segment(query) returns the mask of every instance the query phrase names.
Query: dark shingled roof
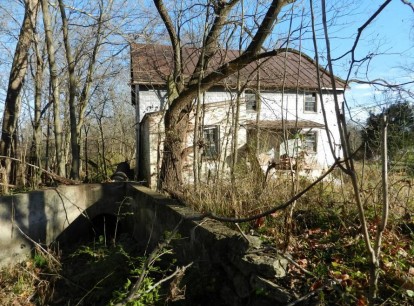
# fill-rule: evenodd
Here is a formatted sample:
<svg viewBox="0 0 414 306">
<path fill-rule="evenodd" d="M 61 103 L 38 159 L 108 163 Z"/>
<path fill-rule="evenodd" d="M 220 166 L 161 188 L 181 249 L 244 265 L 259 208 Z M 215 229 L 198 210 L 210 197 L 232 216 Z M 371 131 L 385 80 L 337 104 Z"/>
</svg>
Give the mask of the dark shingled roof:
<svg viewBox="0 0 414 306">
<path fill-rule="evenodd" d="M 296 89 L 297 87 L 303 89 L 318 89 L 315 62 L 308 56 L 295 50 L 287 49 L 286 52 L 282 52 L 275 56 L 262 60 L 259 68 L 257 62 L 253 62 L 239 72 L 243 84 L 247 82 L 248 87 L 255 88 L 257 85 L 257 70 L 259 69 L 260 81 L 260 85 L 262 89 Z M 131 68 L 132 84 L 137 84 L 153 86 L 162 85 L 166 84 L 167 77 L 171 74 L 173 65 L 173 54 L 171 46 L 151 44 L 139 44 L 133 43 L 131 46 Z M 182 52 L 184 80 L 188 80 L 191 74 L 194 70 L 201 51 L 196 48 L 183 48 Z M 235 58 L 239 55 L 239 51 L 219 49 L 211 61 L 209 66 L 205 75 L 217 68 L 221 65 Z M 332 87 L 329 73 L 320 67 L 320 71 L 322 88 L 331 89 Z M 232 86 L 236 86 L 236 73 L 215 85 L 222 86 L 226 84 Z M 337 90 L 344 90 L 345 84 L 343 80 L 336 78 L 336 84 Z"/>
</svg>

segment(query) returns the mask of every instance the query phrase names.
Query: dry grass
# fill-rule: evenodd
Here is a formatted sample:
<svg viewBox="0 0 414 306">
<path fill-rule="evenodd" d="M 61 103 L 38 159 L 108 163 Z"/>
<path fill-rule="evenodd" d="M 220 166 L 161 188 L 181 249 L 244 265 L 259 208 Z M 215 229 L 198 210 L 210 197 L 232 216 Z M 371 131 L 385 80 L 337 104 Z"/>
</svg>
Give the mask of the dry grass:
<svg viewBox="0 0 414 306">
<path fill-rule="evenodd" d="M 40 249 L 36 249 L 33 258 L 27 260 L 23 262 L 4 268 L 0 271 L 0 305 L 20 305 L 24 306 L 39 305 L 47 305 L 54 289 L 55 280 L 57 279 L 60 268 L 56 261 L 50 260 L 50 256 L 55 256 Z"/>
<path fill-rule="evenodd" d="M 262 219 L 242 225 L 243 230 L 260 234 L 263 239 L 280 250 L 287 250 L 301 267 L 311 271 L 312 277 L 302 275 L 299 269 L 292 266 L 288 286 L 300 291 L 305 295 L 319 284 L 329 280 L 336 282 L 335 290 L 321 291 L 328 306 L 335 300 L 335 305 L 347 305 L 352 304 L 365 305 L 367 293 L 368 258 L 360 230 L 360 224 L 352 187 L 347 176 L 337 169 L 328 178 L 317 185 L 298 200 L 292 212 L 292 222 L 288 223 L 291 207 Z M 400 172 L 390 170 L 389 177 L 389 193 L 390 211 L 389 222 L 383 237 L 380 280 L 381 300 L 388 305 L 406 305 L 414 303 L 414 215 L 413 178 Z M 295 188 L 300 191 L 310 184 L 311 180 L 301 176 L 297 181 L 287 173 L 269 181 L 264 185 L 254 177 L 253 171 L 238 172 L 234 186 L 228 179 L 214 184 L 200 186 L 196 192 L 192 186 L 188 186 L 186 202 L 195 209 L 203 212 L 207 211 L 230 217 L 243 217 L 250 216 L 280 205 L 291 197 Z M 357 170 L 362 198 L 370 234 L 372 238 L 376 236 L 376 228 L 382 212 L 381 168 L 376 164 L 363 165 L 357 163 Z"/>
<path fill-rule="evenodd" d="M 207 185 L 201 184 L 195 191 L 193 186 L 187 186 L 185 194 L 187 204 L 197 211 L 206 212 L 213 212 L 217 214 L 232 217 L 250 216 L 264 211 L 281 204 L 290 199 L 295 188 L 300 191 L 308 186 L 311 181 L 305 177 L 300 177 L 298 181 L 286 171 L 279 171 L 277 179 L 268 180 L 264 185 L 250 171 L 240 171 L 237 175 L 234 185 L 227 178 Z M 347 177 L 337 169 L 333 174 L 312 189 L 299 200 L 296 206 L 297 210 L 316 210 L 321 213 L 325 211 L 340 211 L 344 219 L 348 215 L 354 216 L 355 212 L 353 190 Z M 391 219 L 396 220 L 414 212 L 413 178 L 396 173 L 391 172 L 389 176 Z M 361 182 L 361 195 L 369 217 L 374 217 L 381 212 L 381 173 L 378 165 L 373 164 L 367 166 L 357 165 L 358 176 Z"/>
</svg>

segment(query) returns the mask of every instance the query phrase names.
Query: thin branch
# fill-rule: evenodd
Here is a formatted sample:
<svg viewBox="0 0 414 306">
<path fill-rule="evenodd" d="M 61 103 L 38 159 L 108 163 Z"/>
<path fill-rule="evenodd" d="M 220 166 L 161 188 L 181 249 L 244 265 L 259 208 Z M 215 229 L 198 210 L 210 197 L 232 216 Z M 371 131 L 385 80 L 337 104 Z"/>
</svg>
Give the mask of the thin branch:
<svg viewBox="0 0 414 306">
<path fill-rule="evenodd" d="M 9 159 L 15 161 L 17 161 L 26 165 L 34 168 L 37 169 L 42 172 L 47 174 L 48 175 L 54 180 L 64 184 L 80 184 L 80 182 L 78 181 L 73 180 L 60 176 L 53 172 L 48 171 L 40 167 L 33 164 L 27 162 L 23 162 L 22 160 L 15 158 L 7 156 L 4 156 L 0 155 L 0 159 L 4 158 L 5 159 Z"/>
<path fill-rule="evenodd" d="M 386 0 L 380 7 L 360 28 L 358 28 L 358 33 L 351 50 L 350 50 L 341 56 L 331 60 L 335 61 L 340 59 L 351 53 L 352 57 L 352 62 L 356 61 L 355 60 L 355 51 L 359 41 L 361 35 L 364 29 L 378 16 L 381 12 L 391 1 L 392 0 Z"/>
<path fill-rule="evenodd" d="M 158 287 L 163 283 L 175 277 L 175 276 L 184 274 L 187 268 L 188 269 L 191 265 L 192 267 L 193 262 L 192 262 L 187 265 L 180 268 L 181 267 L 177 267 L 174 273 L 162 279 L 153 285 L 151 286 L 144 292 L 133 296 L 132 299 L 137 299 L 144 294 L 147 294 L 153 290 Z"/>
<path fill-rule="evenodd" d="M 22 235 L 31 242 L 35 246 L 41 251 L 45 254 L 46 254 L 59 266 L 61 265 L 60 261 L 54 256 L 44 248 L 43 248 L 41 244 L 35 241 L 30 237 L 15 223 L 13 218 L 13 226 L 17 228 Z"/>
<path fill-rule="evenodd" d="M 81 305 L 83 304 L 83 300 L 89 295 L 96 289 L 98 288 L 99 284 L 106 280 L 109 277 L 115 272 L 113 271 L 112 271 L 102 279 L 97 282 L 94 286 L 94 287 L 89 290 L 78 302 L 75 306 Z"/>
<path fill-rule="evenodd" d="M 183 220 L 182 218 L 167 238 L 163 242 L 159 243 L 146 259 L 143 264 L 142 269 L 140 276 L 136 282 L 133 286 L 128 295 L 124 300 L 116 305 L 123 305 L 137 297 L 137 293 L 141 287 L 145 278 L 148 274 L 149 269 L 154 263 L 155 259 L 159 257 L 159 253 L 168 245 L 169 245 L 171 241 L 174 237 L 178 230 Z"/>
<path fill-rule="evenodd" d="M 410 81 L 402 83 L 394 84 L 392 84 L 387 81 L 383 79 L 378 78 L 370 81 L 367 81 L 355 79 L 351 79 L 347 82 L 350 83 L 365 84 L 381 86 L 388 88 L 400 88 L 398 87 L 414 84 L 414 81 Z"/>
<path fill-rule="evenodd" d="M 404 4 L 409 6 L 413 11 L 414 13 L 414 4 L 407 0 L 401 0 Z"/>
<path fill-rule="evenodd" d="M 325 284 L 313 291 L 312 291 L 296 300 L 286 305 L 289 306 L 293 306 L 303 302 L 307 300 L 311 297 L 323 290 L 327 289 L 325 288 L 333 287 L 331 286 L 335 283 L 334 282 L 330 280 L 325 283 Z"/>
</svg>

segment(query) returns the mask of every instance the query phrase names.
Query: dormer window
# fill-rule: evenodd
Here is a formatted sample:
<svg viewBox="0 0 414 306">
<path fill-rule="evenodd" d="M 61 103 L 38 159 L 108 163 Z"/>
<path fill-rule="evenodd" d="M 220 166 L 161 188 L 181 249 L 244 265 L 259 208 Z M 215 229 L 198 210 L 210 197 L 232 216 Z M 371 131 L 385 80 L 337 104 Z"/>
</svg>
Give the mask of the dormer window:
<svg viewBox="0 0 414 306">
<path fill-rule="evenodd" d="M 316 93 L 305 93 L 304 102 L 304 112 L 308 112 L 309 113 L 311 112 L 316 113 L 317 111 L 317 97 Z"/>
</svg>

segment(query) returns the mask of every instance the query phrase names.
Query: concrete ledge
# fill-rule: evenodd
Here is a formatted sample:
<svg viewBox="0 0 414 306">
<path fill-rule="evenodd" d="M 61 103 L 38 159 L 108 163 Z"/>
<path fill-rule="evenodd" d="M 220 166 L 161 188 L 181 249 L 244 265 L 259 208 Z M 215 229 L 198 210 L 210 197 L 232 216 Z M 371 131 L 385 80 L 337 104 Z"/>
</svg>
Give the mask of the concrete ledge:
<svg viewBox="0 0 414 306">
<path fill-rule="evenodd" d="M 0 266 L 24 260 L 32 252 L 33 242 L 49 245 L 70 225 L 77 219 L 93 219 L 95 215 L 102 213 L 115 213 L 118 206 L 107 204 L 119 202 L 125 195 L 125 183 L 111 183 L 109 184 L 87 184 L 72 186 L 63 185 L 56 188 L 13 195 L 0 198 Z M 79 229 L 67 239 L 77 239 L 73 235 L 83 236 Z"/>
<path fill-rule="evenodd" d="M 37 191 L 0 198 L 0 266 L 21 261 L 31 254 L 34 242 L 48 245 L 59 239 L 59 242 L 81 240 L 85 235 L 85 225 L 97 216 L 104 214 L 118 215 L 118 212 L 132 211 L 133 215 L 126 224 L 138 243 L 149 250 L 163 240 L 165 233 L 171 231 L 179 224 L 179 236 L 171 242 L 176 258 L 182 263 L 194 262 L 191 268 L 193 279 L 187 282 L 187 293 L 192 294 L 199 292 L 200 296 L 190 296 L 189 300 L 203 299 L 207 296 L 218 297 L 226 305 L 268 305 L 273 305 L 290 301 L 292 297 L 277 284 L 277 279 L 286 275 L 287 261 L 276 254 L 261 253 L 260 246 L 255 245 L 252 250 L 248 241 L 239 233 L 214 220 L 206 219 L 200 222 L 190 221 L 184 217 L 197 215 L 197 213 L 173 200 L 144 187 L 127 183 L 110 183 L 106 184 L 87 184 L 75 186 L 63 186 L 42 191 Z"/>
<path fill-rule="evenodd" d="M 151 248 L 162 240 L 165 232 L 171 231 L 182 221 L 179 227 L 179 237 L 172 242 L 172 248 L 178 259 L 184 264 L 194 262 L 193 267 L 197 267 L 199 273 L 204 274 L 196 277 L 198 282 L 202 283 L 203 275 L 207 277 L 205 288 L 215 287 L 219 292 L 208 292 L 202 288 L 204 296 L 211 294 L 219 294 L 226 305 L 261 305 L 265 299 L 272 305 L 276 303 L 286 303 L 293 298 L 285 291 L 273 282 L 277 279 L 286 276 L 287 260 L 275 254 L 269 255 L 257 249 L 250 249 L 249 242 L 238 232 L 227 227 L 220 222 L 209 219 L 198 222 L 188 220 L 184 217 L 197 215 L 197 213 L 174 200 L 161 195 L 145 187 L 129 185 L 127 189 L 127 194 L 131 199 L 131 203 L 134 214 L 134 237 Z M 188 287 L 195 284 L 187 284 L 187 291 L 192 292 L 198 289 Z M 259 299 L 257 303 L 250 302 Z M 278 295 L 274 294 L 277 288 Z M 260 293 L 259 298 L 255 293 Z"/>
<path fill-rule="evenodd" d="M 243 254 L 247 251 L 249 244 L 240 233 L 229 228 L 219 222 L 207 219 L 200 222 L 186 220 L 185 217 L 198 215 L 198 213 L 189 208 L 179 204 L 175 200 L 168 198 L 145 187 L 139 186 L 129 185 L 127 189 L 127 196 L 132 197 L 132 208 L 135 220 L 134 225 L 134 236 L 138 241 L 149 242 L 149 245 L 155 245 L 161 240 L 166 232 L 171 231 L 182 221 L 179 229 L 180 239 L 173 241 L 176 248 L 175 252 L 179 258 L 187 261 L 193 258 L 196 259 L 220 260 Z"/>
</svg>

